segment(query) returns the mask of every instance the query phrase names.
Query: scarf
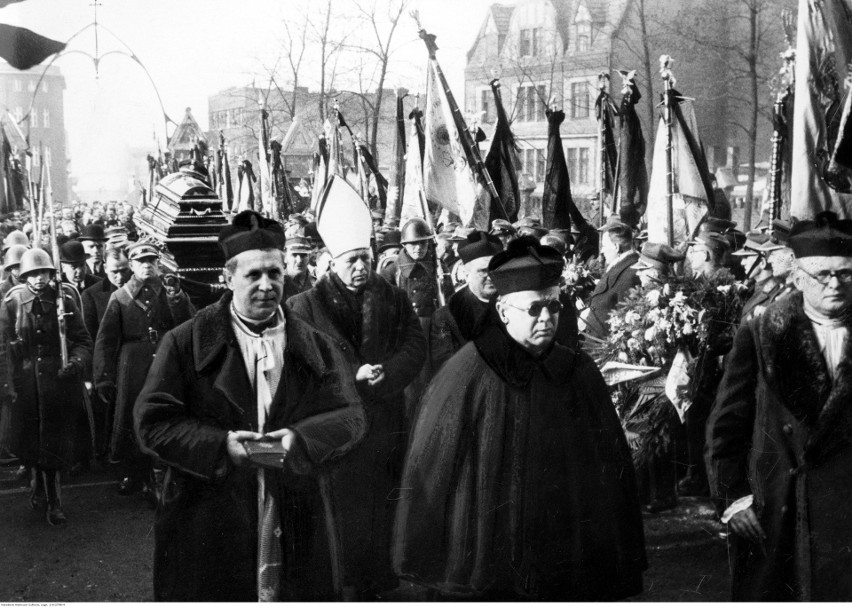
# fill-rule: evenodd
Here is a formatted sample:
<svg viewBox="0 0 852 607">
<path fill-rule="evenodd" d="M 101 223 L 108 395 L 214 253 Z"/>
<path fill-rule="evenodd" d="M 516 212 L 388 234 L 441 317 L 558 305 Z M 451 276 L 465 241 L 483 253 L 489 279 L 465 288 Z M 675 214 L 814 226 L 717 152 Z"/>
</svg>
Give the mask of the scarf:
<svg viewBox="0 0 852 607">
<path fill-rule="evenodd" d="M 848 334 L 847 325 L 848 319 L 845 317 L 830 318 L 819 313 L 804 302 L 804 310 L 807 317 L 810 321 L 816 335 L 820 350 L 826 363 L 827 369 L 832 382 L 836 381 L 837 369 L 843 357 Z"/>
<path fill-rule="evenodd" d="M 282 309 L 277 309 L 274 323 L 257 333 L 250 328 L 253 323 L 238 313 L 232 303 L 231 308 L 232 325 L 246 368 L 251 383 L 255 390 L 257 409 L 258 428 L 264 433 L 273 397 L 278 388 L 283 368 L 284 351 L 286 344 L 285 321 Z M 258 556 L 257 565 L 258 599 L 263 602 L 280 600 L 280 587 L 283 571 L 283 552 L 280 538 L 282 533 L 278 501 L 275 493 L 266 491 L 266 471 L 261 467 L 257 470 L 258 482 Z"/>
</svg>

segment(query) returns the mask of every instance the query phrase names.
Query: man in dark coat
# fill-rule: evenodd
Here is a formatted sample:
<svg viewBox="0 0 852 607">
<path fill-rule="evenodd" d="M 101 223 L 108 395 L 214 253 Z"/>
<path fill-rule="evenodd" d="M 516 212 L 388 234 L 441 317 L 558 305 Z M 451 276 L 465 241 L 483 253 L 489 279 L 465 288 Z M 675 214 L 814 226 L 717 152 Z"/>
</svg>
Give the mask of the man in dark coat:
<svg viewBox="0 0 852 607">
<path fill-rule="evenodd" d="M 78 294 L 87 288 L 99 282 L 99 278 L 89 273 L 88 266 L 86 262 L 86 255 L 82 243 L 76 240 L 69 240 L 60 246 L 60 257 L 63 273 L 63 281 L 74 286 L 77 290 Z"/>
<path fill-rule="evenodd" d="M 564 262 L 557 251 L 522 236 L 493 258 L 488 269 L 500 295 L 496 305 L 502 326 L 494 325 L 465 346 L 440 369 L 424 395 L 409 444 L 394 528 L 393 560 L 396 571 L 403 578 L 435 590 L 443 596 L 483 600 L 614 600 L 640 593 L 646 564 L 641 516 L 630 454 L 607 388 L 594 362 L 585 354 L 555 343 L 560 308 L 558 283 Z"/>
<path fill-rule="evenodd" d="M 609 314 L 630 289 L 640 285 L 635 269 L 630 268 L 638 261 L 639 255 L 634 249 L 632 229 L 614 216 L 599 230 L 603 233 L 601 239 L 601 251 L 604 256 L 607 268 L 590 296 L 589 307 L 580 314 L 580 329 L 599 339 L 605 338 L 609 331 L 608 326 Z"/>
<path fill-rule="evenodd" d="M 227 294 L 166 335 L 133 412 L 141 448 L 168 466 L 165 487 L 155 521 L 154 597 L 164 601 L 339 600 L 342 570 L 335 501 L 330 479 L 335 461 L 346 454 L 366 432 L 365 414 L 347 366 L 334 340 L 280 307 L 283 289 L 283 232 L 280 225 L 250 211 L 241 213 L 219 235 L 225 253 Z M 279 453 L 263 470 L 250 457 L 261 441 Z"/>
<path fill-rule="evenodd" d="M 357 248 L 341 251 L 353 244 L 335 236 L 322 234 L 335 256 L 331 271 L 320 279 L 312 290 L 294 297 L 287 302 L 287 308 L 316 326 L 323 328 L 340 343 L 350 359 L 349 372 L 355 377 L 369 414 L 370 430 L 360 447 L 335 472 L 335 491 L 340 498 L 343 527 L 344 559 L 348 585 L 353 586 L 358 598 L 365 601 L 398 584 L 391 570 L 389 548 L 391 524 L 407 437 L 406 403 L 404 390 L 419 374 L 426 357 L 425 337 L 406 294 L 372 271 L 368 233 Z"/>
<path fill-rule="evenodd" d="M 158 265 L 159 253 L 156 247 L 150 243 L 140 242 L 129 248 L 128 253 L 132 275 L 126 284 L 111 295 L 95 341 L 93 379 L 99 398 L 105 402 L 113 403 L 113 420 L 108 461 L 119 465 L 121 476 L 118 488 L 119 494 L 130 495 L 141 489 L 146 492 L 153 490 L 151 461 L 140 453 L 133 431 L 132 409 L 155 355 L 158 344 L 165 333 L 192 317 L 195 309 L 184 291 L 171 295 L 163 282 Z"/>
<path fill-rule="evenodd" d="M 289 298 L 312 288 L 314 281 L 308 269 L 308 261 L 312 250 L 310 240 L 303 236 L 296 235 L 287 238 L 285 249 L 286 274 L 284 288 L 284 301 L 286 302 Z"/>
<path fill-rule="evenodd" d="M 430 328 L 428 349 L 430 360 L 429 368 L 434 373 L 466 343 L 481 333 L 488 323 L 494 321 L 492 314 L 492 301 L 497 293 L 492 280 L 488 274 L 488 264 L 493 256 L 504 249 L 499 237 L 478 231 L 468 236 L 466 241 L 459 246 L 459 254 L 464 265 L 467 278 L 466 285 L 453 294 L 447 301 L 446 305 L 439 308 L 433 316 Z"/>
<path fill-rule="evenodd" d="M 714 497 L 721 501 L 722 521 L 728 523 L 733 541 L 733 599 L 748 601 L 852 601 L 852 517 L 848 508 L 852 497 L 852 325 L 852 220 L 839 221 L 833 213 L 826 212 L 793 228 L 790 241 L 798 261 L 793 278 L 799 292 L 773 302 L 764 313 L 739 327 L 707 429 L 707 465 Z"/>
<path fill-rule="evenodd" d="M 105 251 L 103 269 L 105 276 L 100 282 L 84 290 L 81 294 L 83 310 L 83 320 L 92 339 L 96 340 L 101 322 L 112 294 L 126 283 L 130 275 L 129 264 L 125 251 L 120 248 L 110 248 Z M 95 442 L 96 454 L 99 458 L 106 455 L 112 431 L 112 402 L 103 402 L 95 390 L 91 395 L 97 406 L 93 406 L 93 419 L 95 427 Z"/>
<path fill-rule="evenodd" d="M 88 268 L 88 273 L 96 277 L 101 278 L 105 278 L 105 271 L 104 248 L 107 240 L 103 226 L 95 224 L 84 226 L 78 239 L 83 245 L 86 256 L 86 261 Z"/>
<path fill-rule="evenodd" d="M 53 263 L 47 253 L 39 248 L 26 251 L 21 260 L 21 283 L 8 292 L 0 308 L 0 376 L 3 382 L 3 400 L 11 403 L 10 449 L 31 471 L 30 503 L 33 509 L 46 508 L 47 522 L 52 525 L 65 524 L 67 518 L 62 507 L 60 485 L 60 472 L 69 467 L 74 457 L 74 426 L 80 413 L 84 411 L 82 380 L 91 365 L 92 342 L 86 330 L 70 286 L 51 280 L 55 274 Z M 56 288 L 61 286 L 64 292 L 68 363 L 63 365 L 60 348 Z"/>
</svg>

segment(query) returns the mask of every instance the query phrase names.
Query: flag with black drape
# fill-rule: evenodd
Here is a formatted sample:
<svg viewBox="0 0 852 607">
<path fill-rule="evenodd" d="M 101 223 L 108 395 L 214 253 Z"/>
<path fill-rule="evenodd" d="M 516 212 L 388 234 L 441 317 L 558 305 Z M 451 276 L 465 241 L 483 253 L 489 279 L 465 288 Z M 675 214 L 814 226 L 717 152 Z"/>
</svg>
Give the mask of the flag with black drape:
<svg viewBox="0 0 852 607">
<path fill-rule="evenodd" d="M 631 73 L 625 76 L 623 94 L 620 108 L 619 177 L 617 188 L 619 203 L 618 212 L 623 222 L 635 228 L 646 209 L 648 192 L 648 177 L 645 162 L 645 141 L 640 121 L 635 108 L 641 95 Z"/>
<path fill-rule="evenodd" d="M 552 229 L 569 229 L 578 234 L 574 248 L 583 260 L 599 252 L 598 231 L 588 223 L 574 203 L 571 191 L 569 174 L 561 139 L 560 126 L 566 117 L 563 111 L 548 109 L 546 113 L 548 121 L 548 141 L 546 170 L 542 201 L 542 220 L 546 226 Z"/>
<path fill-rule="evenodd" d="M 508 116 L 503 106 L 499 80 L 491 80 L 491 87 L 494 95 L 497 120 L 490 144 L 484 160 L 484 164 L 500 197 L 510 222 L 516 222 L 521 200 L 518 181 L 518 172 L 521 166 L 518 149 Z M 498 205 L 491 205 L 489 217 L 489 227 L 494 219 L 505 219 Z"/>
<path fill-rule="evenodd" d="M 600 202 L 602 210 L 612 205 L 616 180 L 618 150 L 615 140 L 614 129 L 617 111 L 607 91 L 606 85 L 609 81 L 609 77 L 605 75 L 600 78 L 601 82 L 600 91 L 595 103 L 595 113 L 601 134 L 601 139 L 603 143 L 603 152 L 601 156 L 602 165 L 601 170 L 602 183 L 599 194 L 602 198 Z M 603 215 L 600 222 L 604 221 Z M 606 214 L 605 210 L 602 215 Z"/>
<path fill-rule="evenodd" d="M 385 225 L 399 225 L 402 198 L 404 193 L 405 171 L 406 137 L 405 138 L 406 124 L 403 103 L 404 93 L 399 90 L 396 99 L 396 112 L 394 136 L 392 148 L 388 190 L 384 221 Z"/>
</svg>

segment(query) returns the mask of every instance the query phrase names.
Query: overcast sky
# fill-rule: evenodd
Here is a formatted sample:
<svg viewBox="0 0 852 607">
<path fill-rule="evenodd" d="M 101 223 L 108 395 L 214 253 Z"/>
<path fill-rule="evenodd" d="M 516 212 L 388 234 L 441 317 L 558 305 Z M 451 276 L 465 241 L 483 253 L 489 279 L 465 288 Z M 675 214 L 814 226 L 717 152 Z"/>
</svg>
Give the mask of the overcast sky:
<svg viewBox="0 0 852 607">
<path fill-rule="evenodd" d="M 308 0 L 98 0 L 98 41 L 100 54 L 127 49 L 108 32 L 112 32 L 132 50 L 149 71 L 159 91 L 167 114 L 179 122 L 188 106 L 204 129 L 207 125 L 207 96 L 230 86 L 251 84 L 254 79 L 259 86 L 281 52 L 284 20 L 298 25 L 311 4 Z M 65 111 L 72 173 L 88 188 L 92 180 L 119 180 L 128 147 L 153 146 L 154 132 L 165 144 L 164 127 L 157 99 L 143 71 L 129 58 L 113 54 L 102 59 L 97 79 L 92 60 L 72 49 L 95 55 L 94 28 L 89 28 L 75 38 L 55 63 L 66 77 Z M 438 58 L 461 104 L 465 55 L 486 15 L 490 0 L 412 0 L 412 7 L 418 8 L 423 26 L 437 36 Z M 0 10 L 0 22 L 23 26 L 60 41 L 67 40 L 94 20 L 93 0 L 27 0 Z M 395 39 L 395 61 L 386 84 L 390 88 L 401 86 L 423 93 L 427 54 L 412 17 L 402 17 Z M 352 0 L 334 0 L 335 23 L 353 39 L 360 34 L 352 17 Z M 307 65 L 305 84 L 315 90 L 319 73 Z"/>
</svg>

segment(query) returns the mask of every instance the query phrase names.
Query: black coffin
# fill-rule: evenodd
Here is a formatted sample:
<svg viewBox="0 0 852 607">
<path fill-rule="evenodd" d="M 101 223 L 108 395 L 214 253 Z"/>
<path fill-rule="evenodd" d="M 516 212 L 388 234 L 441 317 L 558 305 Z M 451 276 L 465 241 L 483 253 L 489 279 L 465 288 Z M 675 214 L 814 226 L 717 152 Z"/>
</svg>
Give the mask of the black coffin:
<svg viewBox="0 0 852 607">
<path fill-rule="evenodd" d="M 225 288 L 221 278 L 225 259 L 217 243 L 218 232 L 229 222 L 222 209 L 222 205 L 214 190 L 200 180 L 182 171 L 165 176 L 156 186 L 153 200 L 139 211 L 137 225 L 140 232 L 158 242 L 163 250 L 161 262 L 166 270 L 177 274 L 181 279 L 181 284 L 197 307 L 202 307 L 217 300 Z"/>
</svg>

